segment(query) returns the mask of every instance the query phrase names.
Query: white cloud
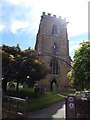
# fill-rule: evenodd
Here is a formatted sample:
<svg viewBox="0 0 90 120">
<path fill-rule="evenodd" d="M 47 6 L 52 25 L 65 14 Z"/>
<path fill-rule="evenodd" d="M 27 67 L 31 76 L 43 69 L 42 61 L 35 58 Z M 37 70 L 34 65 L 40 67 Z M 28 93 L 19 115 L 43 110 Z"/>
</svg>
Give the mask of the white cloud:
<svg viewBox="0 0 90 120">
<path fill-rule="evenodd" d="M 29 27 L 29 23 L 24 21 L 22 21 L 14 20 L 11 25 L 11 32 L 15 34 L 16 34 L 18 30 L 24 31 Z"/>
<path fill-rule="evenodd" d="M 15 6 L 14 11 L 11 11 L 10 17 L 9 17 L 11 22 L 9 22 L 9 26 L 13 26 L 11 28 L 14 34 L 17 30 L 17 29 L 21 29 L 28 28 L 27 30 L 34 32 L 35 35 L 37 31 L 39 26 L 40 21 L 40 17 L 43 11 L 47 12 L 61 16 L 63 16 L 67 18 L 67 21 L 69 21 L 68 28 L 68 32 L 69 36 L 73 36 L 85 33 L 87 33 L 88 29 L 88 0 L 74 0 L 76 1 L 70 0 L 66 1 L 66 0 L 34 0 L 3 0 L 7 3 Z M 19 23 L 14 21 L 16 20 L 18 21 L 21 21 L 21 24 L 20 22 Z M 22 20 L 24 23 L 25 21 L 25 26 L 23 23 L 22 25 Z M 30 28 L 26 27 L 29 26 L 30 26 Z M 27 22 L 28 24 L 28 25 L 26 24 Z M 14 25 L 17 24 L 18 24 L 18 25 Z M 12 21 L 13 19 L 13 23 Z"/>
<path fill-rule="evenodd" d="M 2 31 L 7 27 L 5 25 L 1 24 L 0 25 L 0 32 L 4 32 Z"/>
<path fill-rule="evenodd" d="M 54 1 L 50 0 L 39 0 L 37 1 L 33 0 L 33 2 L 30 1 L 32 0 L 27 0 L 27 2 L 24 1 L 26 0 L 23 0 L 25 7 L 29 7 L 29 5 L 32 6 L 33 11 L 33 15 L 35 19 L 33 19 L 33 21 L 32 25 L 37 24 L 36 26 L 37 28 L 38 23 L 39 25 L 41 13 L 44 11 L 47 12 L 58 15 L 58 16 L 62 16 L 67 18 L 67 21 L 69 21 L 68 28 L 68 32 L 69 36 L 73 36 L 85 33 L 89 32 L 88 31 L 88 0 L 74 0 L 76 1 L 68 0 L 69 1 L 63 0 L 64 1 L 60 0 L 52 0 Z"/>
</svg>

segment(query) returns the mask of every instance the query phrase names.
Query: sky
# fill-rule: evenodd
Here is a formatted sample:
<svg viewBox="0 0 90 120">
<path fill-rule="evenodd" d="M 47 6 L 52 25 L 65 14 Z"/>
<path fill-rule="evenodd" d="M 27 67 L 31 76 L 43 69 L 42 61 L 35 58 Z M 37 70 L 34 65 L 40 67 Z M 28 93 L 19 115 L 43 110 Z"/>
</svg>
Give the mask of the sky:
<svg viewBox="0 0 90 120">
<path fill-rule="evenodd" d="M 69 44 L 69 51 L 71 58 L 73 57 L 74 53 L 74 52 L 78 47 L 80 42 L 89 40 L 88 39 L 88 0 L 0 0 L 0 45 L 4 44 L 7 45 L 12 46 L 16 46 L 18 42 L 18 45 L 19 43 L 21 50 L 26 49 L 30 46 L 33 50 L 34 49 L 36 40 L 36 36 L 38 31 L 39 26 L 42 13 L 42 12 L 46 12 L 46 14 L 50 13 L 53 15 L 65 17 L 68 23 L 70 24 L 67 25 Z"/>
</svg>

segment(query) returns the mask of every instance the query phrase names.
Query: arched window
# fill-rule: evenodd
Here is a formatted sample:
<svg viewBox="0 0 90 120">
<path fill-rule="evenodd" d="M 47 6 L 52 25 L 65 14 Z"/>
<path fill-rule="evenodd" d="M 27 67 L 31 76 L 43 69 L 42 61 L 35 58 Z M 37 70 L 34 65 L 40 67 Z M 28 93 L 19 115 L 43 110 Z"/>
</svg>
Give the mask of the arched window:
<svg viewBox="0 0 90 120">
<path fill-rule="evenodd" d="M 58 26 L 54 25 L 52 27 L 52 34 L 57 34 L 57 27 Z"/>
<path fill-rule="evenodd" d="M 51 70 L 51 74 L 56 74 L 57 76 L 58 72 L 58 62 L 57 61 L 53 59 L 54 60 L 51 60 L 50 64 Z"/>
</svg>

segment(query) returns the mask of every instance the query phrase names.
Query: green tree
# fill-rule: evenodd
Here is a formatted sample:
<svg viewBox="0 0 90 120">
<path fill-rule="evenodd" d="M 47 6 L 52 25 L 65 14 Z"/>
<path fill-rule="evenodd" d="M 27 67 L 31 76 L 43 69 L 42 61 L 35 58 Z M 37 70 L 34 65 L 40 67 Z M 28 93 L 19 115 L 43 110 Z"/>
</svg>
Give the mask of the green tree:
<svg viewBox="0 0 90 120">
<path fill-rule="evenodd" d="M 31 48 L 25 50 L 21 50 L 19 46 L 17 47 L 11 47 L 3 45 L 2 50 L 2 73 L 4 77 L 2 84 L 3 82 L 3 88 L 5 92 L 6 90 L 6 86 L 8 81 L 12 81 L 13 79 L 17 82 L 17 86 L 16 88 L 18 92 L 18 89 L 19 83 L 27 82 L 31 86 L 33 86 L 37 80 L 39 80 L 45 77 L 49 70 L 39 58 L 37 55 L 37 53 L 33 50 L 29 49 Z"/>
<path fill-rule="evenodd" d="M 14 62 L 14 56 L 10 54 L 9 54 L 2 50 L 0 54 L 2 54 L 2 76 L 6 75 L 5 76 L 5 77 L 2 82 L 2 87 L 5 92 L 6 90 L 7 83 L 9 80 L 10 77 L 12 80 L 12 74 L 11 76 L 9 72 L 8 72 L 10 67 L 13 65 L 14 65 L 15 60 Z M 7 73 L 8 73 L 8 74 L 7 75 Z"/>
<path fill-rule="evenodd" d="M 16 50 L 15 47 L 11 47 L 4 45 L 3 44 L 1 52 L 2 56 L 2 78 L 3 76 L 2 85 L 3 91 L 6 92 L 7 84 L 8 81 L 13 80 L 14 76 L 12 75 L 15 75 L 11 73 L 13 73 L 13 69 L 11 69 L 12 67 L 13 65 L 14 67 L 15 61 Z"/>
<path fill-rule="evenodd" d="M 18 87 L 19 83 L 23 83 L 24 82 L 28 83 L 29 86 L 33 86 L 37 80 L 39 80 L 45 77 L 49 70 L 44 64 L 38 57 L 35 51 L 31 50 L 26 50 L 22 51 L 20 55 L 17 56 L 17 64 L 15 69 L 17 74 L 16 73 L 17 86 L 17 90 L 18 92 Z"/>
<path fill-rule="evenodd" d="M 82 42 L 81 44 L 80 42 L 80 47 L 76 50 L 73 58 L 73 62 L 71 63 L 72 67 L 70 72 L 68 74 L 70 82 L 71 85 L 78 90 L 83 90 L 88 89 L 86 90 L 90 89 L 90 42 Z"/>
</svg>

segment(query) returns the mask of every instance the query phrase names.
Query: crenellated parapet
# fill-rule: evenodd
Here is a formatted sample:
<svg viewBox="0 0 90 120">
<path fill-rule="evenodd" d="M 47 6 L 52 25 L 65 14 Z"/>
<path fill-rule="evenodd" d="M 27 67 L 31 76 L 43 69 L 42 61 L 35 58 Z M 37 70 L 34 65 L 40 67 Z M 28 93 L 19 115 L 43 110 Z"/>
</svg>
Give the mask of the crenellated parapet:
<svg viewBox="0 0 90 120">
<path fill-rule="evenodd" d="M 51 13 L 47 13 L 47 14 L 44 12 L 43 11 L 41 18 L 41 22 L 43 18 L 44 19 L 51 19 L 49 18 L 54 19 L 56 19 L 61 21 L 66 22 L 66 18 L 65 17 L 63 18 L 60 16 L 52 15 Z"/>
</svg>

